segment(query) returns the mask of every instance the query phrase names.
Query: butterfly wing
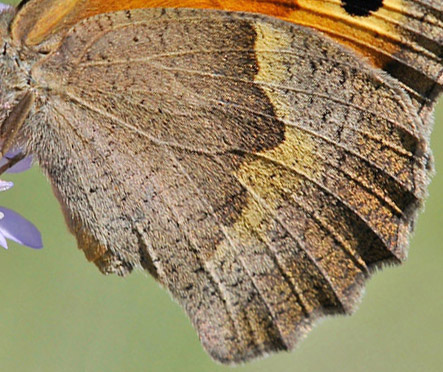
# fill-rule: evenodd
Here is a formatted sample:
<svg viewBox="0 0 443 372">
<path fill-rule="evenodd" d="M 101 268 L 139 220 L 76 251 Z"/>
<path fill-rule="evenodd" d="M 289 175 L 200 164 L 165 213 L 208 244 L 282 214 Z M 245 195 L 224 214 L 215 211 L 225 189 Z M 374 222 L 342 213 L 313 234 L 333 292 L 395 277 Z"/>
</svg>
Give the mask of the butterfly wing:
<svg viewBox="0 0 443 372">
<path fill-rule="evenodd" d="M 130 0 L 123 1 L 111 0 L 70 0 L 61 2 L 54 0 L 30 0 L 24 1 L 12 27 L 12 34 L 15 40 L 34 46 L 63 35 L 71 27 L 81 20 L 94 15 L 121 10 L 144 8 L 205 8 L 258 13 L 274 16 L 294 23 L 311 27 L 323 32 L 340 43 L 349 46 L 363 56 L 373 65 L 384 70 L 401 82 L 402 86 L 408 93 L 424 121 L 426 126 L 430 126 L 430 115 L 437 96 L 443 88 L 443 72 L 442 68 L 443 50 L 443 6 L 441 0 L 422 0 L 360 1 L 286 0 L 282 1 L 230 0 Z"/>
<path fill-rule="evenodd" d="M 209 354 L 223 362 L 237 362 L 272 351 L 292 348 L 318 317 L 330 313 L 351 313 L 359 298 L 365 279 L 382 264 L 401 262 L 406 256 L 408 236 L 428 182 L 429 148 L 422 126 L 410 99 L 395 80 L 359 61 L 352 53 L 305 28 L 261 16 L 204 11 L 155 9 L 128 11 L 102 15 L 82 21 L 67 33 L 57 49 L 33 67 L 32 75 L 41 87 L 38 93 L 39 107 L 25 127 L 29 151 L 35 153 L 50 179 L 63 206 L 68 223 L 89 260 L 94 261 L 103 272 L 125 274 L 137 266 L 149 270 L 184 307 Z"/>
</svg>

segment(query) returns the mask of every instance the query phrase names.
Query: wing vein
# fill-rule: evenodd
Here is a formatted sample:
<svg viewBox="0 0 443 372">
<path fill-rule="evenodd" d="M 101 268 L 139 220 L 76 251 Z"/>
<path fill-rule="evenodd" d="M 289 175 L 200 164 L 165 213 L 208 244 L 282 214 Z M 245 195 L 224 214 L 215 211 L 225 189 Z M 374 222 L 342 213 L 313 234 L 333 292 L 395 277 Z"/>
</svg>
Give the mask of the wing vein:
<svg viewBox="0 0 443 372">
<path fill-rule="evenodd" d="M 337 290 L 334 286 L 330 279 L 328 274 L 325 272 L 316 259 L 308 250 L 301 241 L 292 231 L 282 220 L 278 214 L 275 214 L 275 219 L 286 231 L 297 244 L 304 252 L 306 256 L 313 264 L 317 269 L 328 285 L 337 301 L 340 305 L 343 310 L 347 308 L 342 301 Z M 254 199 L 266 209 L 270 214 L 272 211 L 268 204 L 258 195 L 253 191 L 251 187 L 240 179 L 238 180 L 247 191 L 252 195 Z"/>
</svg>

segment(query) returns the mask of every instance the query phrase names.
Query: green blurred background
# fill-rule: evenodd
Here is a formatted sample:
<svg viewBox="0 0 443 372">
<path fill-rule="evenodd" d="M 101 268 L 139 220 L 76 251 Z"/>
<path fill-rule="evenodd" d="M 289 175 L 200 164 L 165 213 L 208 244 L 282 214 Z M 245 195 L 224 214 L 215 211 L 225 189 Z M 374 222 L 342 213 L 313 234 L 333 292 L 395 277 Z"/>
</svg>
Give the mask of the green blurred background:
<svg viewBox="0 0 443 372">
<path fill-rule="evenodd" d="M 17 183 L 13 189 L 1 195 L 0 204 L 18 211 L 36 224 L 42 232 L 45 248 L 37 251 L 11 243 L 9 250 L 0 250 L 0 371 L 159 371 L 163 372 L 174 371 L 212 372 L 233 370 L 211 361 L 200 345 L 196 335 L 184 313 L 152 279 L 143 273 L 135 273 L 124 279 L 102 276 L 93 264 L 87 262 L 82 252 L 77 249 L 74 239 L 67 231 L 61 211 L 49 185 L 36 166 L 31 171 L 18 175 L 2 177 Z M 358 311 L 351 317 L 329 318 L 321 322 L 293 352 L 279 354 L 235 368 L 240 372 L 253 371 L 311 371 L 390 371 L 443 371 L 443 100 L 438 107 L 432 141 L 437 171 L 429 190 L 430 194 L 411 243 L 409 258 L 405 266 L 388 269 L 376 275 L 368 284 L 365 297 Z"/>
</svg>

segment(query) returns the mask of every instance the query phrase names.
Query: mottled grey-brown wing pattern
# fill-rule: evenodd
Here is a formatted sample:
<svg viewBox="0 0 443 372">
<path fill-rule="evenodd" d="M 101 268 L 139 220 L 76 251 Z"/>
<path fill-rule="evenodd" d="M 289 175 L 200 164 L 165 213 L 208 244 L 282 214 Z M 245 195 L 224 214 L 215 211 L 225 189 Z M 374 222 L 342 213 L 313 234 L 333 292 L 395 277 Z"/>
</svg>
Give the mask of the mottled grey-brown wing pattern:
<svg viewBox="0 0 443 372">
<path fill-rule="evenodd" d="M 310 30 L 260 16 L 189 10 L 138 10 L 101 15 L 76 25 L 65 37 L 58 49 L 33 68 L 33 78 L 42 86 L 38 99 L 51 95 L 52 102 L 41 106 L 25 129 L 29 132 L 29 150 L 35 153 L 50 178 L 62 204 L 69 224 L 86 256 L 104 272 L 124 275 L 137 266 L 148 270 L 163 284 L 186 310 L 207 351 L 222 362 L 237 362 L 275 350 L 290 349 L 307 332 L 315 319 L 324 314 L 351 312 L 371 271 L 385 263 L 398 263 L 406 257 L 408 235 L 428 182 L 429 148 L 420 130 L 424 127 L 398 82 L 358 61 L 352 53 Z M 34 135 L 36 124 L 46 133 L 44 139 Z M 68 179 L 78 179 L 76 188 Z"/>
</svg>

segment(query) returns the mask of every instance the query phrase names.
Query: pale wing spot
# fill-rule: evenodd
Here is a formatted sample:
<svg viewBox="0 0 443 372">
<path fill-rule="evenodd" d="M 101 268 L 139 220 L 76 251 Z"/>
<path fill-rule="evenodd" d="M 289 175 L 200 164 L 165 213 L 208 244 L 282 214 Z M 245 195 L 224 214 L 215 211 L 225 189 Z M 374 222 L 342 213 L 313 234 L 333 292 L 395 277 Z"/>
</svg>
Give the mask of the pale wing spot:
<svg viewBox="0 0 443 372">
<path fill-rule="evenodd" d="M 291 41 L 287 34 L 265 23 L 256 23 L 257 40 L 255 46 L 259 71 L 253 82 L 259 83 L 273 105 L 277 117 L 283 121 L 291 121 L 290 105 L 283 92 L 279 93 L 267 84 L 281 84 L 289 80 L 288 70 L 276 53 L 267 53 L 267 51 L 289 50 Z M 314 155 L 315 145 L 311 137 L 299 129 L 287 126 L 285 132 L 285 140 L 278 146 L 262 153 L 285 165 L 289 168 L 301 165 L 309 177 L 316 179 L 323 170 Z M 270 213 L 252 201 L 243 208 L 242 215 L 233 226 L 229 227 L 230 233 L 239 237 L 246 242 L 252 242 L 255 238 L 251 236 L 251 231 L 255 231 L 265 243 L 269 240 L 266 224 L 264 222 Z M 214 257 L 222 257 L 232 250 L 232 246 L 223 241 L 217 247 Z M 249 158 L 236 173 L 239 180 L 250 174 L 251 162 Z M 268 174 L 269 184 L 261 184 L 262 188 L 270 194 L 275 194 L 275 186 L 272 181 L 272 175 Z M 277 207 L 278 195 L 273 195 L 270 207 L 273 211 Z M 260 167 L 260 162 L 252 160 L 256 166 Z M 268 171 L 263 168 L 264 173 Z"/>
<path fill-rule="evenodd" d="M 261 239 L 265 242 L 269 240 L 267 223 L 263 223 L 269 217 L 269 213 L 275 213 L 280 199 L 278 192 L 286 187 L 282 184 L 278 185 L 274 184 L 279 177 L 271 173 L 268 167 L 264 167 L 260 159 L 254 160 L 254 157 L 246 157 L 245 163 L 236 171 L 236 175 L 240 182 L 246 183 L 251 182 L 251 179 L 257 178 L 256 182 L 264 192 L 269 195 L 269 204 L 270 212 L 252 200 L 244 206 L 243 211 L 240 217 L 233 226 L 229 227 L 239 237 L 246 242 L 251 241 L 251 231 L 258 233 Z M 302 166 L 304 171 L 311 178 L 316 178 L 319 174 L 320 169 L 316 166 L 319 164 L 314 163 L 313 146 L 308 136 L 302 132 L 289 126 L 286 131 L 286 137 L 284 142 L 275 148 L 267 151 L 262 151 L 263 155 L 269 156 L 289 168 L 298 168 Z M 290 193 L 297 189 L 297 182 L 302 182 L 303 178 L 294 178 L 294 182 L 291 186 L 292 190 L 285 190 Z M 222 251 L 228 248 L 225 244 L 221 243 L 217 249 Z"/>
<path fill-rule="evenodd" d="M 257 37 L 255 45 L 256 54 L 259 71 L 254 80 L 255 83 L 262 84 L 261 87 L 264 90 L 272 104 L 277 117 L 284 122 L 293 122 L 294 118 L 291 109 L 291 105 L 283 91 L 278 91 L 272 88 L 275 85 L 284 85 L 291 80 L 287 67 L 282 61 L 277 51 L 291 50 L 291 37 L 281 30 L 274 28 L 271 24 L 261 23 L 256 23 L 254 26 L 257 33 Z M 310 177 L 320 174 L 323 170 L 319 163 L 315 161 L 316 157 L 314 156 L 315 146 L 313 140 L 305 133 L 293 127 L 287 126 L 285 130 L 285 141 L 278 146 L 263 153 L 291 167 L 294 163 L 305 164 Z M 275 51 L 275 53 L 269 53 L 260 51 Z"/>
<path fill-rule="evenodd" d="M 291 49 L 291 40 L 289 35 L 281 30 L 275 28 L 269 24 L 259 22 L 254 25 L 257 36 L 255 44 L 256 55 L 259 71 L 255 77 L 253 82 L 275 85 L 284 85 L 288 80 L 288 68 L 281 62 L 281 58 L 279 52 Z M 288 110 L 289 102 L 284 94 L 276 94 L 269 86 L 263 85 L 262 88 L 265 91 L 273 105 L 277 115 L 281 119 L 286 120 L 290 120 L 292 116 L 290 110 Z M 268 53 L 265 51 L 274 51 L 274 53 Z"/>
<path fill-rule="evenodd" d="M 309 136 L 293 127 L 286 127 L 285 141 L 275 148 L 261 153 L 275 160 L 289 168 L 298 168 L 301 166 L 309 178 L 316 179 L 319 177 L 321 170 L 313 155 L 314 147 Z M 252 200 L 244 206 L 242 214 L 233 226 L 229 227 L 233 234 L 240 237 L 244 242 L 249 242 L 255 239 L 251 235 L 251 231 L 256 231 L 264 242 L 268 242 L 269 238 L 268 233 L 268 226 L 264 222 L 270 213 Z M 284 185 L 276 185 L 275 175 L 269 172 L 269 167 L 264 167 L 260 159 L 254 160 L 254 157 L 246 157 L 245 163 L 236 171 L 236 175 L 239 181 L 248 182 L 247 179 L 258 177 L 257 182 L 262 190 L 269 195 L 270 204 L 269 207 L 273 213 L 276 211 L 280 197 L 277 191 L 285 187 Z M 231 250 L 232 246 L 226 244 L 222 241 L 218 246 L 215 256 L 222 256 L 226 254 L 225 250 Z M 297 189 L 297 184 L 294 178 L 291 190 L 285 190 L 290 193 Z M 298 178 L 299 183 L 304 178 Z M 255 174 L 259 168 L 259 174 Z M 267 179 L 267 183 L 262 182 Z"/>
<path fill-rule="evenodd" d="M 253 82 L 259 83 L 273 105 L 277 117 L 283 121 L 291 121 L 292 115 L 289 109 L 290 105 L 285 95 L 273 89 L 268 84 L 282 84 L 289 80 L 287 67 L 282 63 L 277 53 L 267 53 L 266 51 L 290 50 L 291 41 L 288 35 L 269 24 L 261 23 L 255 23 L 257 35 L 255 47 L 259 71 Z M 289 167 L 302 166 L 309 177 L 315 179 L 323 170 L 314 155 L 315 145 L 310 136 L 296 128 L 287 126 L 285 132 L 285 140 L 278 146 L 262 153 Z M 264 242 L 268 241 L 267 225 L 263 223 L 270 212 L 251 200 L 244 208 L 241 216 L 233 226 L 229 227 L 233 233 L 246 242 L 252 240 L 251 231 L 255 231 Z M 268 174 L 269 184 L 261 184 L 261 188 L 274 197 L 269 198 L 272 202 L 269 206 L 273 212 L 277 206 L 278 198 L 272 179 L 272 174 Z M 253 177 L 250 173 L 252 168 L 260 167 L 260 162 L 248 159 L 235 174 L 241 180 L 248 176 Z M 226 249 L 233 249 L 222 241 L 217 248 L 216 256 L 224 256 Z M 263 168 L 264 173 L 269 172 Z M 256 165 L 252 166 L 251 161 Z"/>
</svg>

